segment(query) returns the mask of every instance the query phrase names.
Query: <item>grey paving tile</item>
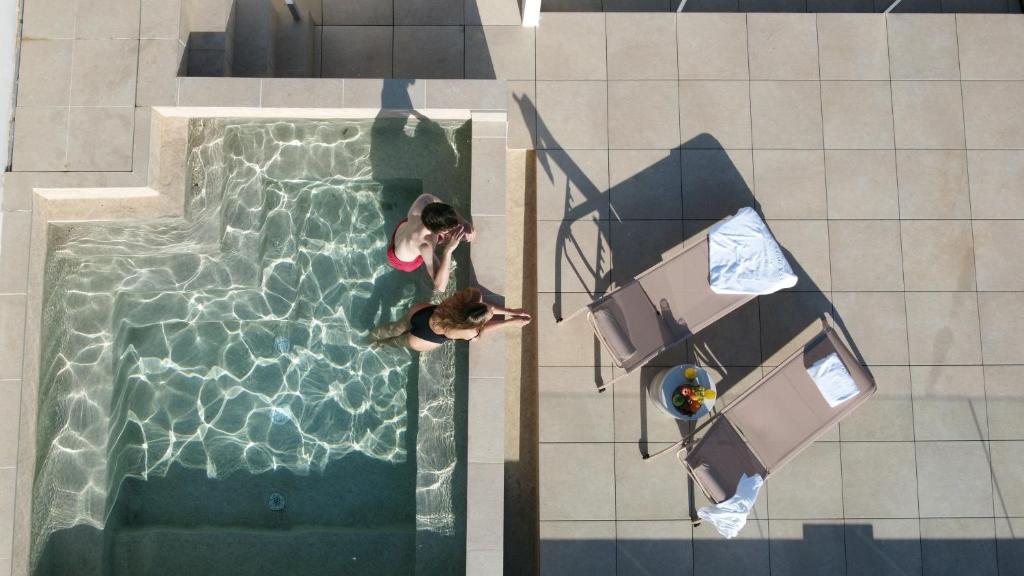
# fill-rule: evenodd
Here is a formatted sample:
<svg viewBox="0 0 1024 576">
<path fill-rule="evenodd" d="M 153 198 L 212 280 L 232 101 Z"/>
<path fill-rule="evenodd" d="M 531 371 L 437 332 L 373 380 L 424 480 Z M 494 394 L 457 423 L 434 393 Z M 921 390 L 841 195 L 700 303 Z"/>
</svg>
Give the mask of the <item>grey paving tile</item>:
<svg viewBox="0 0 1024 576">
<path fill-rule="evenodd" d="M 993 486 L 994 508 L 996 516 L 1020 517 L 1024 515 L 1024 483 L 1020 482 L 1024 474 L 1024 441 L 996 441 L 990 443 L 993 480 Z"/>
<path fill-rule="evenodd" d="M 394 24 L 399 26 L 406 25 L 414 26 L 443 25 L 464 25 L 464 0 L 394 0 Z"/>
<path fill-rule="evenodd" d="M 503 536 L 503 495 L 504 463 L 492 463 L 470 462 L 467 466 L 466 525 L 467 536 L 466 541 L 467 550 L 501 548 Z"/>
<path fill-rule="evenodd" d="M 604 14 L 578 14 L 548 13 L 544 16 L 544 24 L 537 29 L 537 80 L 603 80 L 607 78 L 607 68 L 605 18 Z"/>
<path fill-rule="evenodd" d="M 943 11 L 949 13 L 1003 13 L 1007 12 L 1007 5 L 1012 3 L 1005 3 L 1001 0 L 943 0 L 942 5 Z"/>
<path fill-rule="evenodd" d="M 1024 319 L 1024 292 L 982 292 L 977 294 L 980 313 L 982 347 L 985 364 L 1024 364 L 1024 341 L 1020 337 L 1021 320 Z"/>
<path fill-rule="evenodd" d="M 595 369 L 586 367 L 541 367 L 539 373 L 539 437 L 541 442 L 610 442 L 614 439 L 612 394 L 598 393 L 595 383 Z M 602 372 L 605 382 L 612 378 L 612 370 L 606 367 Z"/>
<path fill-rule="evenodd" d="M 325 26 L 322 30 L 323 39 L 322 76 L 329 78 L 392 78 L 393 36 L 394 27 L 386 26 Z"/>
<path fill-rule="evenodd" d="M 613 386 L 615 423 L 615 441 L 633 449 L 647 450 L 648 455 L 660 449 L 655 444 L 666 446 L 679 441 L 689 431 L 685 424 L 661 412 L 648 397 L 647 385 L 665 368 L 648 365 L 619 381 Z M 672 455 L 666 454 L 662 459 L 672 459 Z M 685 479 L 681 479 L 679 486 L 685 486 Z"/>
<path fill-rule="evenodd" d="M 608 221 L 575 220 L 562 222 L 550 221 L 537 222 L 537 255 L 539 264 L 538 277 L 538 290 L 545 292 L 584 292 L 591 293 L 606 287 L 609 273 L 615 271 L 614 254 L 609 245 Z"/>
<path fill-rule="evenodd" d="M 34 0 L 23 4 L 22 10 L 22 35 L 24 39 L 34 38 L 38 39 L 61 38 L 69 39 L 74 37 L 75 21 L 75 10 L 69 8 L 67 0 Z"/>
<path fill-rule="evenodd" d="M 341 108 L 344 103 L 344 89 L 343 80 L 337 79 L 278 78 L 263 79 L 261 83 L 261 106 L 266 107 L 300 107 Z"/>
<path fill-rule="evenodd" d="M 18 107 L 15 112 L 13 156 L 13 169 L 19 171 L 59 171 L 67 169 L 67 136 L 69 109 L 65 107 L 32 108 Z"/>
<path fill-rule="evenodd" d="M 845 533 L 847 572 L 847 576 L 901 576 L 909 574 L 921 574 L 922 564 L 919 521 L 915 519 L 871 519 L 869 520 L 847 520 Z"/>
<path fill-rule="evenodd" d="M 676 19 L 673 15 L 638 13 L 611 13 L 607 15 L 607 56 L 608 78 L 615 80 L 675 80 L 678 76 L 676 41 Z"/>
<path fill-rule="evenodd" d="M 614 445 L 609 443 L 592 444 L 574 443 L 541 443 L 539 449 L 539 508 L 540 520 L 606 520 L 615 518 L 615 492 Z"/>
<path fill-rule="evenodd" d="M 662 0 L 604 0 L 603 5 L 604 11 L 608 13 L 619 12 L 658 12 L 673 11 L 669 6 L 669 2 Z"/>
<path fill-rule="evenodd" d="M 896 147 L 903 149 L 959 149 L 965 147 L 964 132 L 964 117 L 959 83 L 946 81 L 892 81 L 892 90 Z"/>
<path fill-rule="evenodd" d="M 753 205 L 754 174 L 751 150 L 726 150 L 714 147 L 717 142 L 712 138 L 700 138 L 699 143 L 709 148 L 700 150 L 687 149 L 689 145 L 699 142 L 691 140 L 680 153 L 682 173 L 683 203 L 683 215 L 689 219 L 700 219 L 719 220 L 734 213 L 740 208 Z"/>
<path fill-rule="evenodd" d="M 4 556 L 11 556 L 13 537 L 13 528 L 11 520 L 14 516 L 15 510 L 15 498 L 16 468 L 0 468 L 0 516 L 6 520 L 0 526 L 0 551 L 3 551 Z M 3 563 L 9 563 L 8 560 Z"/>
<path fill-rule="evenodd" d="M 909 343 L 911 365 L 972 365 L 981 363 L 981 338 L 978 323 L 978 301 L 975 293 L 963 292 L 906 292 Z"/>
<path fill-rule="evenodd" d="M 742 306 L 688 339 L 689 360 L 702 365 L 749 366 L 759 366 L 761 359 L 761 350 L 759 330 L 760 318 L 758 302 L 751 302 Z M 726 383 L 718 382 L 719 393 L 723 393 L 733 380 L 729 378 Z M 683 232 L 690 232 L 684 229 L 694 222 L 686 221 Z"/>
<path fill-rule="evenodd" d="M 960 78 L 957 28 L 955 16 L 944 14 L 894 14 L 887 16 L 889 61 L 892 78 L 898 80 L 956 80 Z"/>
<path fill-rule="evenodd" d="M 995 518 L 995 525 L 998 567 L 999 574 L 1019 575 L 1021 569 L 1024 565 L 1024 547 L 1021 543 L 1020 535 L 1024 533 L 1024 518 Z"/>
<path fill-rule="evenodd" d="M 373 108 L 384 107 L 401 109 L 426 107 L 426 82 L 418 82 L 414 80 L 386 79 L 349 79 L 343 80 L 343 95 L 344 105 L 349 108 L 354 107 Z"/>
<path fill-rule="evenodd" d="M 523 80 L 534 80 L 536 59 L 535 46 L 535 30 L 518 26 L 467 26 L 465 34 L 466 49 L 465 77 L 469 78 Z"/>
<path fill-rule="evenodd" d="M 259 78 L 223 78 L 186 77 L 178 79 L 178 105 L 183 106 L 246 106 L 255 107 L 259 105 L 260 89 L 261 84 Z"/>
<path fill-rule="evenodd" d="M 679 79 L 726 79 L 745 80 L 749 78 L 747 48 L 747 20 L 745 14 L 721 14 L 679 13 L 677 17 L 677 32 Z"/>
<path fill-rule="evenodd" d="M 917 484 L 914 442 L 843 442 L 841 446 L 843 509 L 846 518 L 917 518 Z"/>
<path fill-rule="evenodd" d="M 537 81 L 537 97 L 538 149 L 608 149 L 608 91 L 607 84 L 603 82 L 557 82 Z"/>
<path fill-rule="evenodd" d="M 143 39 L 178 39 L 181 11 L 181 0 L 141 0 L 140 11 L 139 37 Z"/>
<path fill-rule="evenodd" d="M 901 222 L 902 247 L 904 282 L 907 290 L 922 291 L 968 291 L 976 289 L 976 279 L 972 230 L 971 222 L 964 220 L 918 220 Z"/>
<path fill-rule="evenodd" d="M 590 303 L 591 298 L 588 294 L 566 292 L 562 294 L 544 293 L 538 294 L 537 313 L 535 317 L 538 327 L 538 363 L 542 366 L 610 366 L 612 361 L 595 337 L 592 329 L 584 314 L 557 324 L 555 318 L 567 317 L 573 312 Z M 540 258 L 539 262 L 544 265 L 545 260 Z M 600 377 L 600 373 L 595 373 L 595 378 Z"/>
<path fill-rule="evenodd" d="M 71 88 L 71 104 L 78 106 L 134 106 L 139 44 L 138 40 L 120 40 L 98 39 L 96 40 L 75 40 Z"/>
<path fill-rule="evenodd" d="M 1006 57 L 1011 54 L 1024 52 L 1024 21 L 1018 18 L 983 15 L 958 14 L 956 18 L 959 54 L 964 80 L 1024 80 L 1024 63 L 1018 58 Z"/>
<path fill-rule="evenodd" d="M 995 576 L 997 572 L 994 526 L 992 519 L 921 519 L 921 536 L 924 576 L 935 576 L 953 574 L 969 574 L 980 576 Z"/>
<path fill-rule="evenodd" d="M 836 292 L 833 297 L 834 314 L 841 318 L 863 360 L 872 366 L 893 365 L 904 365 L 908 363 L 907 325 L 904 298 L 902 292 Z"/>
<path fill-rule="evenodd" d="M 157 105 L 172 106 L 177 103 L 177 76 L 180 63 L 179 56 L 179 45 L 177 39 L 144 39 L 139 42 L 139 74 L 134 104 L 142 106 L 152 106 Z"/>
<path fill-rule="evenodd" d="M 106 38 L 135 39 L 139 38 L 140 22 L 140 0 L 76 0 L 75 5 L 76 17 L 75 32 L 76 38 Z"/>
<path fill-rule="evenodd" d="M 896 155 L 899 186 L 900 217 L 904 219 L 937 219 L 970 218 L 972 209 L 969 186 L 967 158 L 963 150 L 899 150 Z"/>
<path fill-rule="evenodd" d="M 65 106 L 69 104 L 72 63 L 73 40 L 46 40 L 27 38 L 21 44 L 17 94 L 18 106 Z"/>
<path fill-rule="evenodd" d="M 797 284 L 788 290 L 802 291 L 811 290 L 832 290 L 830 269 L 828 224 L 822 220 L 769 220 L 768 224 L 773 234 L 778 241 L 798 278 Z"/>
<path fill-rule="evenodd" d="M 502 110 L 507 102 L 507 89 L 502 82 L 469 79 L 439 80 L 426 80 L 426 105 L 430 108 L 445 108 L 487 110 Z"/>
<path fill-rule="evenodd" d="M 916 452 L 920 514 L 924 528 L 924 518 L 977 517 L 991 518 L 993 512 L 991 480 L 987 443 L 978 441 L 955 441 L 951 442 L 916 442 Z M 922 538 L 933 539 L 935 535 L 922 530 Z"/>
<path fill-rule="evenodd" d="M 759 298 L 760 303 L 761 336 L 763 364 L 767 366 L 777 366 L 803 346 L 821 331 L 821 317 L 831 311 L 830 294 L 811 292 L 781 292 Z"/>
<path fill-rule="evenodd" d="M 610 150 L 607 156 L 611 189 L 609 194 L 612 212 L 616 218 L 625 220 L 640 219 L 682 219 L 682 203 L 680 159 L 678 150 Z"/>
<path fill-rule="evenodd" d="M 982 366 L 911 366 L 911 374 L 913 393 L 915 429 L 915 437 L 917 441 L 940 440 L 984 440 L 988 438 L 987 412 Z"/>
<path fill-rule="evenodd" d="M 73 107 L 70 112 L 68 144 L 68 168 L 74 171 L 128 171 L 132 169 L 133 132 L 134 107 L 104 108 Z M 103 146 L 97 146 L 96 134 L 103 134 Z"/>
<path fill-rule="evenodd" d="M 818 521 L 794 520 L 774 520 L 770 522 L 771 542 L 771 572 L 773 576 L 819 573 L 826 574 L 841 574 L 845 571 L 844 528 L 843 523 Z"/>
<path fill-rule="evenodd" d="M 540 572 L 541 576 L 559 576 L 572 573 L 591 574 L 597 576 L 614 576 L 616 572 L 616 525 L 615 521 L 595 522 L 551 522 L 541 521 L 539 530 L 540 536 L 539 550 Z"/>
<path fill-rule="evenodd" d="M 537 152 L 537 187 L 536 198 L 538 219 L 559 221 L 563 219 L 588 220 L 594 218 L 608 220 L 610 195 L 608 191 L 609 173 L 609 155 L 608 151 L 586 150 L 550 150 Z"/>
<path fill-rule="evenodd" d="M 1024 148 L 1024 115 L 1016 113 L 1024 107 L 1024 82 L 994 82 L 963 82 L 963 91 L 964 119 L 966 124 L 967 144 L 968 148 L 988 148 L 992 149 L 1015 148 Z"/>
<path fill-rule="evenodd" d="M 0 342 L 0 379 L 16 379 L 21 377 L 24 340 L 24 330 L 26 299 L 25 294 L 2 294 L 0 300 Z"/>
<path fill-rule="evenodd" d="M 394 31 L 394 69 L 393 73 L 396 78 L 460 78 L 464 77 L 465 47 L 464 26 L 395 26 Z"/>
<path fill-rule="evenodd" d="M 818 442 L 809 446 L 783 468 L 775 472 L 769 479 L 768 512 L 773 523 L 778 519 L 813 518 L 843 518 L 843 484 L 839 442 Z"/>
<path fill-rule="evenodd" d="M 997 220 L 973 220 L 973 230 L 978 290 L 989 290 L 1024 291 L 1024 260 L 1018 257 L 1017 247 L 1024 245 L 1024 221 L 1018 220 L 1005 221 Z"/>
<path fill-rule="evenodd" d="M 741 81 L 697 81 L 689 80 L 679 82 L 679 121 L 682 142 L 686 145 L 699 147 L 703 145 L 701 136 L 706 134 L 715 138 L 722 147 L 729 149 L 740 149 L 751 148 L 750 92 L 748 83 Z"/>
<path fill-rule="evenodd" d="M 545 5 L 544 12 L 601 12 L 603 9 L 603 2 L 600 0 L 553 0 Z"/>
<path fill-rule="evenodd" d="M 663 260 L 662 254 L 680 244 L 683 239 L 682 222 L 677 220 L 644 220 L 616 221 L 610 221 L 612 270 L 611 277 L 616 286 L 623 286 L 642 272 Z"/>
<path fill-rule="evenodd" d="M 820 219 L 827 217 L 827 206 L 824 175 L 824 156 L 821 150 L 800 151 L 796 150 L 755 150 L 753 156 L 755 183 L 755 195 L 766 218 L 775 219 Z"/>
<path fill-rule="evenodd" d="M 752 13 L 747 15 L 750 75 L 752 80 L 815 80 L 819 79 L 818 43 L 815 14 L 768 14 Z"/>
<path fill-rule="evenodd" d="M 753 144 L 755 148 L 816 149 L 823 148 L 819 82 L 764 81 L 751 83 L 750 90 L 752 123 L 753 127 Z"/>
<path fill-rule="evenodd" d="M 769 572 L 769 524 L 767 520 L 748 519 L 747 524 L 735 539 L 726 540 L 707 522 L 693 529 L 694 574 L 698 576 L 767 576 Z"/>
<path fill-rule="evenodd" d="M 1024 151 L 980 150 L 971 150 L 967 153 L 970 169 L 969 176 L 972 214 L 974 218 L 997 219 L 1007 218 L 1014 219 L 1024 219 L 1024 187 L 1019 186 L 1019 182 L 1024 181 Z"/>
<path fill-rule="evenodd" d="M 685 569 L 692 566 L 693 558 L 691 539 L 692 530 L 689 521 L 620 521 L 616 523 L 617 537 L 617 572 L 618 576 L 679 573 L 680 568 Z"/>
<path fill-rule="evenodd" d="M 874 12 L 874 4 L 872 0 L 807 0 L 807 11 L 816 13 L 833 12 L 847 13 L 852 12 Z"/>
<path fill-rule="evenodd" d="M 508 125 L 508 148 L 513 149 L 529 149 L 536 148 L 536 126 L 537 122 L 536 107 L 536 81 L 507 81 L 508 95 L 507 103 Z"/>
<path fill-rule="evenodd" d="M 1024 390 L 1018 385 L 1024 377 L 1024 366 L 984 366 L 984 372 L 989 430 L 991 439 L 996 440 L 1017 440 L 1024 439 L 1024 420 L 1020 416 L 1024 411 Z"/>
<path fill-rule="evenodd" d="M 678 145 L 680 141 L 679 128 L 678 85 L 673 81 L 609 81 L 608 86 L 608 135 L 609 147 L 615 149 L 667 149 Z"/>
<path fill-rule="evenodd" d="M 394 10 L 394 2 L 377 0 L 322 0 L 323 22 L 324 26 L 353 25 L 386 25 L 390 26 L 395 23 Z"/>
<path fill-rule="evenodd" d="M 0 234 L 0 293 L 22 293 L 26 291 L 29 265 L 29 244 L 31 225 L 31 211 L 5 211 L 0 214 Z"/>
<path fill-rule="evenodd" d="M 889 82 L 860 81 L 828 82 L 824 80 L 821 84 L 821 101 L 824 131 L 824 144 L 826 148 L 849 149 L 886 149 L 894 147 L 893 122 Z"/>
<path fill-rule="evenodd" d="M 869 369 L 877 384 L 877 394 L 840 423 L 840 433 L 842 441 L 914 441 L 913 411 L 909 370 L 908 366 L 870 366 Z"/>
<path fill-rule="evenodd" d="M 520 7 L 518 3 L 509 3 L 502 0 L 466 0 L 464 7 L 465 21 L 467 25 L 512 25 L 517 26 L 521 25 Z"/>
<path fill-rule="evenodd" d="M 0 392 L 7 401 L 0 408 L 0 413 L 3 417 L 0 421 L 0 466 L 7 467 L 13 467 L 17 465 L 18 437 L 20 414 L 21 380 L 0 380 Z"/>
<path fill-rule="evenodd" d="M 670 454 L 657 458 L 644 460 L 636 443 L 615 443 L 615 462 L 616 492 L 615 496 L 616 516 L 617 520 L 689 520 L 686 472 L 677 459 Z M 647 447 L 651 453 L 667 448 L 669 444 L 652 444 Z M 659 413 L 654 417 L 667 417 Z"/>
<path fill-rule="evenodd" d="M 826 150 L 825 155 L 825 168 L 827 187 L 828 217 L 835 219 L 894 219 L 899 217 L 896 160 L 895 152 L 887 150 Z"/>
<path fill-rule="evenodd" d="M 817 14 L 817 27 L 820 71 L 822 80 L 889 80 L 889 66 L 885 16 L 880 14 Z"/>
</svg>

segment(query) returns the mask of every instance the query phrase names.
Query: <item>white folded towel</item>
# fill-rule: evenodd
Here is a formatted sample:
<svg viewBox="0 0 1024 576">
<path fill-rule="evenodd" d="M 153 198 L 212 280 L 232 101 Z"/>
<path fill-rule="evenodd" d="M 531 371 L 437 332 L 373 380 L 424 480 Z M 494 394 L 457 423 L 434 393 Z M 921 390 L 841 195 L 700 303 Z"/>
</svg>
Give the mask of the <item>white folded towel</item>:
<svg viewBox="0 0 1024 576">
<path fill-rule="evenodd" d="M 839 357 L 837 353 L 833 352 L 813 364 L 807 371 L 817 386 L 822 395 L 830 407 L 834 407 L 858 395 L 859 390 L 848 370 Z"/>
<path fill-rule="evenodd" d="M 721 535 L 728 539 L 734 538 L 746 523 L 748 515 L 753 508 L 760 489 L 763 484 L 763 478 L 759 475 L 748 476 L 744 474 L 738 484 L 736 492 L 733 497 L 714 506 L 703 507 L 698 510 L 698 516 L 714 525 Z"/>
<path fill-rule="evenodd" d="M 752 208 L 746 207 L 739 210 L 733 217 L 712 227 L 709 233 L 709 280 L 712 291 L 721 294 L 770 294 L 796 284 L 797 279 L 778 244 L 766 225 Z"/>
</svg>

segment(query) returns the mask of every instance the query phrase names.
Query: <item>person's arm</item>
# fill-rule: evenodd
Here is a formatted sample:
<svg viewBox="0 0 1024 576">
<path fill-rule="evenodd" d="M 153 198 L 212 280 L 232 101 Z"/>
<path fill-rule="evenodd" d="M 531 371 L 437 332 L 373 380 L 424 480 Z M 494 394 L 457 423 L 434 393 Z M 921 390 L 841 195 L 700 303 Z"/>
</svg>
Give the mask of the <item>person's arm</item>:
<svg viewBox="0 0 1024 576">
<path fill-rule="evenodd" d="M 464 232 L 460 230 L 445 241 L 441 248 L 441 256 L 436 261 L 435 268 L 431 273 L 434 285 L 435 291 L 442 291 L 446 289 L 450 273 L 452 254 L 464 237 Z M 434 259 L 435 257 L 432 253 L 429 258 Z"/>
<path fill-rule="evenodd" d="M 458 214 L 459 221 L 465 234 L 465 239 L 468 243 L 475 239 L 475 229 L 472 223 L 464 218 L 461 214 Z"/>
<path fill-rule="evenodd" d="M 488 303 L 489 306 L 494 314 L 516 317 L 521 317 L 529 319 L 533 317 L 522 308 L 514 309 L 505 308 L 495 304 Z"/>
<path fill-rule="evenodd" d="M 436 202 L 442 202 L 439 198 L 430 194 L 421 194 L 413 203 L 408 212 L 408 217 L 416 216 L 420 215 L 423 209 L 429 204 Z"/>
</svg>

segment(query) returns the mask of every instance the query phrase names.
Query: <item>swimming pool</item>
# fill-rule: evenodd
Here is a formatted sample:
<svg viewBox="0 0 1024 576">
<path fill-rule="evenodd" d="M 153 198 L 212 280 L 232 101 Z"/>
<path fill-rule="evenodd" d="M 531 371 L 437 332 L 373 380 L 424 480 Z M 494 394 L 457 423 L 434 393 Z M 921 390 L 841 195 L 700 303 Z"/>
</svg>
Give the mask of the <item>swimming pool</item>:
<svg viewBox="0 0 1024 576">
<path fill-rule="evenodd" d="M 466 350 L 458 345 L 417 357 L 404 350 L 369 348 L 364 337 L 379 321 L 397 318 L 411 303 L 431 296 L 424 276 L 390 270 L 383 255 L 391 232 L 416 194 L 429 190 L 468 213 L 469 127 L 467 122 L 382 117 L 374 120 L 192 120 L 189 137 L 191 186 L 183 220 L 51 225 L 44 285 L 35 482 L 32 497 L 32 563 L 36 574 L 63 574 L 410 573 L 458 573 L 464 569 Z M 465 266 L 458 266 L 450 291 L 466 283 Z"/>
</svg>

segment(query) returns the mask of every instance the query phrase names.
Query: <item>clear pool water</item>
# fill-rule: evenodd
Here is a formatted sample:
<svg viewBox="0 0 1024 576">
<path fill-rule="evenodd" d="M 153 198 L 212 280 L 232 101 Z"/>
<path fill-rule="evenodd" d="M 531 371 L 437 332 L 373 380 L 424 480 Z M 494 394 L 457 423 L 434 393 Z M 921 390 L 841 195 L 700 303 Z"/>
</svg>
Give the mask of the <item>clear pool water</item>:
<svg viewBox="0 0 1024 576">
<path fill-rule="evenodd" d="M 35 574 L 115 575 L 198 574 L 421 574 L 463 572 L 465 348 L 449 346 L 421 357 L 402 349 L 369 347 L 365 336 L 377 323 L 398 318 L 411 303 L 432 297 L 424 274 L 401 274 L 387 266 L 384 249 L 410 202 L 423 190 L 435 193 L 468 211 L 469 144 L 468 123 L 382 118 L 362 121 L 194 120 L 190 128 L 190 189 L 184 219 L 120 223 L 86 223 L 52 226 L 46 273 L 36 479 L 33 494 L 33 565 Z M 466 281 L 458 252 L 452 291 Z"/>
</svg>

